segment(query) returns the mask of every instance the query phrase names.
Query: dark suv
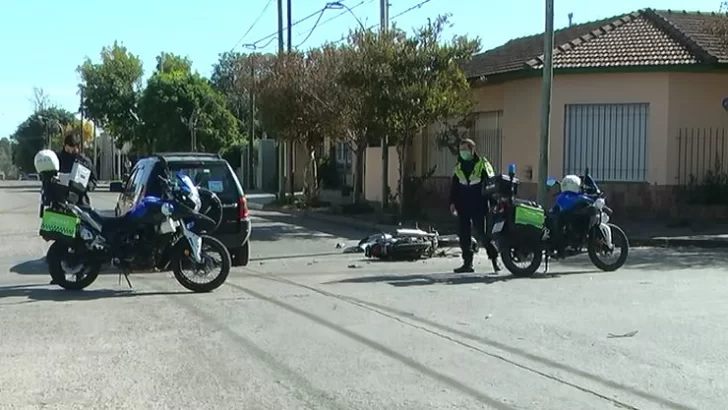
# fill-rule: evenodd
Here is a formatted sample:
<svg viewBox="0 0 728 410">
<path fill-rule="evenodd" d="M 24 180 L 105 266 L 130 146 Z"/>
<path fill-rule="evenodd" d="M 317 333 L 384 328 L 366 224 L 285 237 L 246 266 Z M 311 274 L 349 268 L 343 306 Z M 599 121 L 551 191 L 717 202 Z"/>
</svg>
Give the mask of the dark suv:
<svg viewBox="0 0 728 410">
<path fill-rule="evenodd" d="M 222 220 L 220 225 L 212 235 L 218 239 L 229 249 L 232 258 L 233 266 L 244 266 L 248 264 L 250 253 L 249 241 L 251 226 L 246 197 L 237 177 L 227 161 L 217 154 L 199 153 L 158 153 L 153 156 L 140 159 L 133 168 L 126 182 L 122 186 L 113 183 L 110 187 L 111 192 L 120 192 L 115 211 L 117 216 L 125 213 L 135 205 L 138 200 L 144 196 L 161 196 L 160 176 L 163 171 L 162 158 L 166 161 L 171 172 L 181 172 L 187 175 L 200 187 L 208 189 L 218 196 L 222 204 Z"/>
</svg>

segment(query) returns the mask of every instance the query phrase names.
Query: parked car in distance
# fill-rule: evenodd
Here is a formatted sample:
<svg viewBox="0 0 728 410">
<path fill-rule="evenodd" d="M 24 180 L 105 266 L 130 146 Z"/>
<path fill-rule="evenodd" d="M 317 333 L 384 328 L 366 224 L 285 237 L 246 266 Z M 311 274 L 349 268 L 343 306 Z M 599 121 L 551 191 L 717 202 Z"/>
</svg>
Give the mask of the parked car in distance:
<svg viewBox="0 0 728 410">
<path fill-rule="evenodd" d="M 166 162 L 171 172 L 181 172 L 189 176 L 199 187 L 208 189 L 217 195 L 222 205 L 222 217 L 220 225 L 212 234 L 228 248 L 232 258 L 233 266 L 244 266 L 248 264 L 250 256 L 250 245 L 251 221 L 244 191 L 235 173 L 227 161 L 218 154 L 202 153 L 160 153 L 139 160 L 133 168 L 128 179 L 122 183 L 114 181 L 110 185 L 110 192 L 120 192 L 115 209 L 117 216 L 125 213 L 130 209 L 145 195 L 161 196 L 160 176 L 164 172 L 162 159 Z"/>
</svg>

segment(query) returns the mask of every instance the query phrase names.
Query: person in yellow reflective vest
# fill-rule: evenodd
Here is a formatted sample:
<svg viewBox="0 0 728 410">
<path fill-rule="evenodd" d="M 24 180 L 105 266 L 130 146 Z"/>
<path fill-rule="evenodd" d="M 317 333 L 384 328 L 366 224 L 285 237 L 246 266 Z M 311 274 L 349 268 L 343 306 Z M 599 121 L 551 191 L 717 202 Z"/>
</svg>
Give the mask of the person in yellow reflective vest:
<svg viewBox="0 0 728 410">
<path fill-rule="evenodd" d="M 460 142 L 458 162 L 454 170 L 450 195 L 450 212 L 458 217 L 459 221 L 458 235 L 462 252 L 463 266 L 454 269 L 454 273 L 469 273 L 474 272 L 473 263 L 473 254 L 471 240 L 474 226 L 475 236 L 485 248 L 495 272 L 500 272 L 500 267 L 498 260 L 498 252 L 487 232 L 486 225 L 489 221 L 487 217 L 489 208 L 488 202 L 482 195 L 482 183 L 495 174 L 494 169 L 487 159 L 478 156 L 475 143 L 470 139 L 465 139 Z"/>
</svg>

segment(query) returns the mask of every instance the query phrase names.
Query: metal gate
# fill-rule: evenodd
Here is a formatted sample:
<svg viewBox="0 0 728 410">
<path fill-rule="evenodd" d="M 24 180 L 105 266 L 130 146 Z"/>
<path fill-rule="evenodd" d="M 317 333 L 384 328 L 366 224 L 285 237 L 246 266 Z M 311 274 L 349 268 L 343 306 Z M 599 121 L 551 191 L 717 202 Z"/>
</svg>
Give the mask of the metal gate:
<svg viewBox="0 0 728 410">
<path fill-rule="evenodd" d="M 588 167 L 592 176 L 599 181 L 630 181 L 639 182 L 646 181 L 647 173 L 647 143 L 649 112 L 649 103 L 626 103 L 622 104 L 580 104 L 566 105 L 564 127 L 564 174 L 581 174 Z"/>
</svg>

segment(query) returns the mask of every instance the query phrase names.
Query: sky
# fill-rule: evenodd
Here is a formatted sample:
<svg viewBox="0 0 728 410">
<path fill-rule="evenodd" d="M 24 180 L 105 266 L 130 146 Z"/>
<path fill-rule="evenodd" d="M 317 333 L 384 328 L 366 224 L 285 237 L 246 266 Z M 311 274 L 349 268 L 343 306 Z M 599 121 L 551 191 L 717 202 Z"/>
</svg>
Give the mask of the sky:
<svg viewBox="0 0 728 410">
<path fill-rule="evenodd" d="M 277 31 L 277 0 L 217 0 L 213 2 L 184 2 L 168 0 L 135 0 L 113 1 L 85 0 L 3 0 L 0 16 L 0 52 L 5 63 L 0 64 L 0 138 L 11 135 L 19 124 L 32 113 L 33 87 L 42 88 L 53 103 L 74 112 L 78 111 L 79 104 L 77 67 L 88 57 L 97 62 L 101 48 L 118 40 L 143 60 L 146 78 L 153 69 L 156 56 L 163 51 L 188 56 L 193 62 L 193 68 L 205 75 L 209 74 L 220 53 L 233 50 L 246 51 L 243 45 L 255 43 Z M 498 46 L 513 38 L 539 33 L 544 31 L 544 0 L 389 0 L 391 20 L 399 27 L 408 30 L 421 25 L 429 18 L 449 12 L 453 26 L 448 34 L 464 34 L 482 39 L 482 51 Z M 575 25 L 646 8 L 697 11 L 718 11 L 721 0 L 613 0 L 609 1 L 555 0 L 555 28 L 568 26 L 568 14 L 572 12 Z M 292 27 L 293 47 L 305 49 L 338 39 L 359 25 L 350 13 L 339 10 L 327 10 L 311 34 L 316 17 Z M 379 0 L 343 0 L 365 26 L 376 26 L 379 21 Z M 292 0 L 292 18 L 294 22 L 323 8 L 328 0 Z M 278 42 L 274 40 L 258 52 L 276 52 Z M 243 36 L 260 15 L 258 22 L 243 39 Z M 421 3 L 421 7 L 404 12 Z M 263 46 L 268 40 L 256 44 Z"/>
</svg>

